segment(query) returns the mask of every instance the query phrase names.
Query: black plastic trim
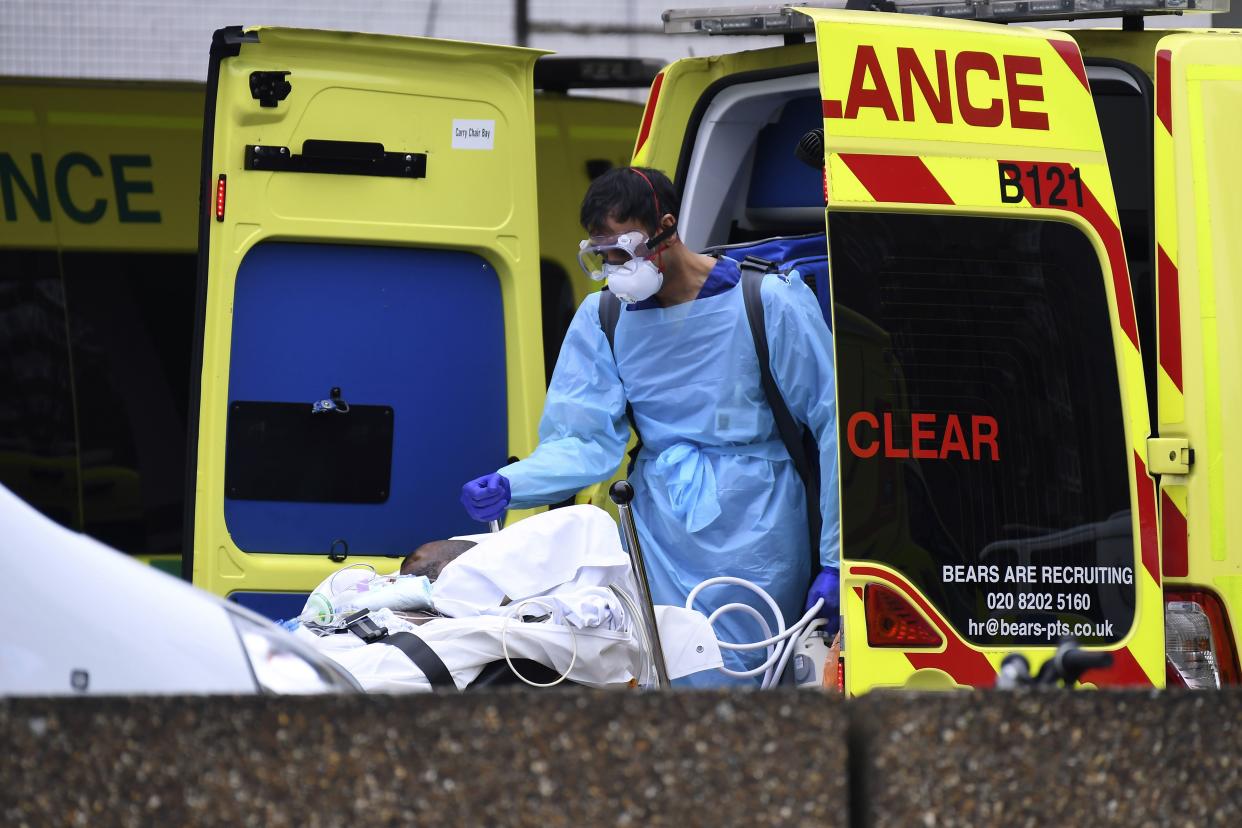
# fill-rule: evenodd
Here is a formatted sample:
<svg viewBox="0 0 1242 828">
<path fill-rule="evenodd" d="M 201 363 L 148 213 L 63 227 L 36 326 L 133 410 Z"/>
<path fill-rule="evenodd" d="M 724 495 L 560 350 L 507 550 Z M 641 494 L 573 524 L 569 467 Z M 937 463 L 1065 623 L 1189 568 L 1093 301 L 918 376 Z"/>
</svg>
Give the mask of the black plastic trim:
<svg viewBox="0 0 1242 828">
<path fill-rule="evenodd" d="M 263 171 L 372 176 L 419 179 L 426 176 L 427 153 L 405 152 L 386 152 L 382 143 L 351 141 L 308 139 L 304 141 L 301 155 L 294 154 L 286 146 L 245 145 L 244 169 Z"/>
<path fill-rule="evenodd" d="M 654 59 L 640 58 L 543 56 L 535 62 L 533 78 L 534 89 L 562 93 L 575 89 L 642 88 L 649 87 L 658 73 L 664 68 L 664 62 Z"/>
<path fill-rule="evenodd" d="M 1151 78 L 1133 63 L 1113 58 L 1084 58 L 1085 68 L 1098 67 L 1118 69 L 1131 77 L 1139 88 L 1147 110 L 1146 127 L 1142 139 L 1145 143 L 1147 158 L 1154 162 L 1155 89 Z M 1158 423 L 1157 388 L 1156 375 L 1159 369 L 1158 336 L 1151 342 L 1143 341 L 1140 333 L 1140 345 L 1142 349 L 1151 348 L 1150 354 L 1144 349 L 1143 354 L 1145 384 L 1148 395 L 1148 414 L 1150 433 L 1154 435 L 1159 433 Z M 1150 320 L 1153 334 L 1159 315 L 1157 297 L 1159 278 L 1155 220 L 1156 216 L 1154 184 L 1147 208 L 1149 249 L 1151 272 L 1151 305 L 1155 319 Z M 1134 278 L 1127 256 L 1127 268 L 1133 294 L 1134 290 Z M 1151 371 L 1147 369 L 1150 360 Z"/>
<path fill-rule="evenodd" d="M 209 68 L 205 91 L 199 198 L 200 202 L 196 293 L 194 317 L 194 337 L 191 354 L 189 397 L 187 412 L 187 452 L 181 577 L 192 582 L 193 578 L 198 441 L 200 422 L 201 388 L 208 285 L 208 255 L 210 234 L 215 218 L 215 177 L 213 173 L 213 140 L 221 61 L 240 55 L 242 44 L 260 42 L 256 32 L 245 32 L 240 25 L 220 29 L 213 33 L 209 56 Z"/>
<path fill-rule="evenodd" d="M 814 73 L 818 76 L 819 66 L 817 60 L 788 66 L 738 73 L 718 80 L 709 85 L 701 95 L 688 120 L 673 183 L 680 199 L 684 194 L 685 180 L 699 129 L 706 111 L 716 96 L 722 91 L 734 85 Z"/>
</svg>

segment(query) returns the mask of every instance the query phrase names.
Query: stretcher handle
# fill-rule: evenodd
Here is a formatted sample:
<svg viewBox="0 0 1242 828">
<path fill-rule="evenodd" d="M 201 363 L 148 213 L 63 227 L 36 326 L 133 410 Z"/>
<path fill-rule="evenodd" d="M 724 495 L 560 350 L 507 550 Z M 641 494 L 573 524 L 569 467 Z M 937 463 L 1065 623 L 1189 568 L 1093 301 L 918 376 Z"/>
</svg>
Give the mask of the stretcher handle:
<svg viewBox="0 0 1242 828">
<path fill-rule="evenodd" d="M 628 481 L 623 480 L 613 484 L 608 493 L 617 507 L 620 518 L 623 544 L 630 558 L 639 592 L 640 603 L 648 632 L 647 639 L 651 643 L 658 687 L 669 687 L 669 681 L 644 560 L 630 504 L 634 496 L 634 489 Z"/>
</svg>

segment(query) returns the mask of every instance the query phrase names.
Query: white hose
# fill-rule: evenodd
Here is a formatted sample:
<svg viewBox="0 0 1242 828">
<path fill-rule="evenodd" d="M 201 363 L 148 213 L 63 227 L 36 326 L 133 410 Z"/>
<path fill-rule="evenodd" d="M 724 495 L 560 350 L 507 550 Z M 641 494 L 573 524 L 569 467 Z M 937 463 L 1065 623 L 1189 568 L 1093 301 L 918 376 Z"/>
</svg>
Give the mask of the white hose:
<svg viewBox="0 0 1242 828">
<path fill-rule="evenodd" d="M 547 611 L 550 616 L 554 613 L 554 607 L 538 598 L 532 598 L 514 604 L 512 608 L 504 617 L 501 628 L 500 639 L 502 650 L 506 663 L 512 672 L 522 681 L 530 686 L 538 688 L 548 688 L 558 685 L 565 680 L 574 668 L 578 654 L 577 639 L 576 632 L 572 625 L 557 625 L 566 627 L 571 635 L 572 649 L 572 654 L 570 663 L 564 672 L 554 681 L 547 683 L 539 683 L 529 680 L 519 672 L 513 663 L 507 647 L 507 636 L 510 623 L 521 611 L 522 607 L 529 605 L 536 605 Z"/>
<path fill-rule="evenodd" d="M 696 598 L 706 587 L 730 585 L 748 589 L 766 603 L 776 621 L 778 630 L 775 635 L 761 612 L 750 605 L 736 602 L 723 605 L 712 612 L 708 617 L 709 624 L 714 625 L 718 618 L 730 612 L 741 612 L 757 620 L 763 631 L 763 639 L 755 642 L 733 643 L 717 639 L 721 649 L 744 651 L 768 648 L 768 657 L 758 667 L 745 671 L 736 671 L 723 666 L 716 669 L 733 678 L 750 678 L 762 674 L 761 689 L 769 689 L 777 685 L 791 657 L 801 642 L 817 627 L 816 618 L 824 603 L 822 598 L 817 600 L 798 621 L 788 628 L 777 604 L 766 591 L 752 582 L 732 576 L 719 576 L 702 581 L 687 596 L 685 607 L 692 610 Z"/>
</svg>

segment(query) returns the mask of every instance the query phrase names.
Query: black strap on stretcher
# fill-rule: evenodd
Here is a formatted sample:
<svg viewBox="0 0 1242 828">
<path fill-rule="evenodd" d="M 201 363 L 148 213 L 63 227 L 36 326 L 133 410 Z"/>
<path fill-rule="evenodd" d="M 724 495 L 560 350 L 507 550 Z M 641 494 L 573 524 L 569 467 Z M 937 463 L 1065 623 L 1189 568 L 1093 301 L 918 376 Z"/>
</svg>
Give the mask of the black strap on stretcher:
<svg viewBox="0 0 1242 828">
<path fill-rule="evenodd" d="M 380 627 L 370 618 L 368 610 L 360 610 L 345 619 L 346 629 L 356 635 L 368 645 L 375 644 L 383 644 L 395 647 L 407 656 L 411 661 L 427 678 L 433 691 L 458 690 L 451 674 L 444 662 L 426 642 L 411 632 L 389 633 L 386 627 Z"/>
</svg>

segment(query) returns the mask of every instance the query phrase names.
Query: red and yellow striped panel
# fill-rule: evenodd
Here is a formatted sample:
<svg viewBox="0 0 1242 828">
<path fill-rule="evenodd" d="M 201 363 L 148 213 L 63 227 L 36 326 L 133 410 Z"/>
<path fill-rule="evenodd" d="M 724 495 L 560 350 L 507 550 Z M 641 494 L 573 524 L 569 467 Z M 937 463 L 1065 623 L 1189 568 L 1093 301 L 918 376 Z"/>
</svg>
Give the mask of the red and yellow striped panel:
<svg viewBox="0 0 1242 828">
<path fill-rule="evenodd" d="M 1133 459 L 1131 478 L 1137 504 L 1135 523 L 1141 566 L 1136 572 L 1139 611 L 1126 645 L 1116 651 L 1114 667 L 1089 676 L 1097 684 L 1162 684 L 1164 647 L 1161 624 L 1143 623 L 1143 610 L 1153 613 L 1163 607 L 1155 487 L 1146 470 L 1146 403 L 1136 319 L 1126 260 L 1107 167 L 1102 164 L 1083 164 L 847 153 L 833 153 L 827 161 L 831 208 L 874 206 L 935 208 L 988 207 L 999 211 L 1007 207 L 1055 215 L 1069 213 L 1091 234 L 1107 268 L 1118 350 Z M 965 642 L 897 572 L 851 563 L 849 573 L 880 579 L 902 591 L 946 637 L 947 645 L 940 651 L 905 654 L 913 670 L 936 668 L 963 685 L 991 684 L 1002 653 L 983 653 Z M 1066 176 L 1077 166 L 1082 182 L 1082 203 L 1071 197 L 1064 206 L 1033 205 L 1028 197 L 1021 205 L 1001 204 L 996 172 L 1000 163 L 1011 164 L 1024 173 L 1034 167 L 1059 167 Z M 853 664 L 861 668 L 856 649 Z M 992 665 L 990 674 L 982 667 Z"/>
<path fill-rule="evenodd" d="M 1174 128 L 1172 105 L 1172 52 L 1167 49 L 1159 49 L 1156 54 L 1155 73 L 1154 184 L 1157 271 L 1158 419 L 1161 426 L 1184 426 L 1185 417 L 1179 272 L 1178 267 L 1178 215 L 1175 177 Z M 1182 579 L 1189 574 L 1188 524 L 1188 490 L 1185 485 L 1169 484 L 1166 480 L 1159 495 L 1163 541 L 1163 576 Z"/>
<path fill-rule="evenodd" d="M 1078 225 L 1091 239 L 1105 268 L 1129 444 L 1132 448 L 1131 481 L 1135 511 L 1132 528 L 1137 541 L 1136 589 L 1138 605 L 1132 630 L 1114 654 L 1114 666 L 1087 677 L 1097 685 L 1162 685 L 1164 673 L 1163 609 L 1156 490 L 1145 463 L 1148 413 L 1136 314 L 1109 170 L 1092 115 L 1089 129 L 1080 132 L 1095 134 L 1096 148 L 1089 152 L 1081 143 L 1060 153 L 1046 146 L 980 145 L 977 153 L 935 154 L 933 142 L 909 142 L 924 154 L 897 151 L 896 142 L 877 136 L 860 138 L 856 130 L 840 142 L 832 141 L 834 120 L 824 121 L 830 150 L 824 176 L 830 223 L 832 210 L 914 210 L 1059 218 Z M 868 649 L 858 621 L 849 642 L 852 667 L 870 674 L 854 688 L 903 684 L 917 671 L 941 671 L 959 685 L 991 684 L 1004 651 L 980 650 L 964 641 L 929 603 L 899 573 L 871 563 L 847 563 L 850 578 L 883 582 L 904 594 L 946 638 L 946 645 L 937 651 L 883 653 Z M 1053 38 L 1043 47 L 1059 56 L 1072 81 L 1059 87 L 1063 94 L 1076 96 L 1076 107 L 1091 103 L 1081 59 L 1073 42 Z M 1003 200 L 1001 176 L 1024 177 L 1034 173 L 1072 182 L 1072 197 L 1025 191 L 1020 201 Z M 847 594 L 847 618 L 862 619 L 862 598 L 852 591 Z M 825 100 L 825 113 L 836 116 L 840 101 Z M 885 151 L 859 152 L 869 143 Z"/>
<path fill-rule="evenodd" d="M 1097 684 L 1161 684 L 1163 676 L 1163 641 L 1161 625 L 1142 624 L 1142 608 L 1152 612 L 1162 607 L 1160 562 L 1155 490 L 1145 466 L 1146 404 L 1136 319 L 1126 260 L 1107 167 L 1103 164 L 1081 164 L 848 153 L 833 153 L 827 161 L 831 208 L 874 206 L 935 208 L 986 207 L 999 211 L 1007 207 L 1050 214 L 1071 213 L 1092 236 L 1107 266 L 1123 382 L 1133 457 L 1132 483 L 1138 506 L 1135 521 L 1142 567 L 1136 571 L 1139 612 L 1127 644 L 1115 652 L 1114 667 L 1089 676 Z M 939 669 L 963 685 L 991 684 L 1002 653 L 983 653 L 965 642 L 898 573 L 876 567 L 852 564 L 849 573 L 880 579 L 902 591 L 944 634 L 948 644 L 938 652 L 911 652 L 905 655 L 913 669 Z M 1064 206 L 1033 205 L 1028 197 L 1020 206 L 1001 204 L 996 172 L 1000 163 L 1010 164 L 1024 173 L 1034 167 L 1059 167 L 1066 176 L 1077 166 L 1082 182 L 1082 203 L 1071 197 Z M 856 651 L 853 664 L 861 668 Z"/>
</svg>

